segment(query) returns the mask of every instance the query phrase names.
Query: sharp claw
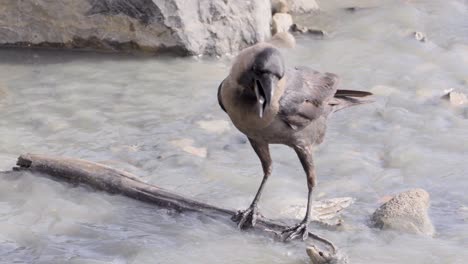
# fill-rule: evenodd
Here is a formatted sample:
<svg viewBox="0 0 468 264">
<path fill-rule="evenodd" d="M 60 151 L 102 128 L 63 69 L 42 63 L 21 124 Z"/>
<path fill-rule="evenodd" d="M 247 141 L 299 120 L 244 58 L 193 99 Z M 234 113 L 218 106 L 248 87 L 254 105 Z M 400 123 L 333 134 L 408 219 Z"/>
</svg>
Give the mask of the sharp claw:
<svg viewBox="0 0 468 264">
<path fill-rule="evenodd" d="M 309 232 L 307 226 L 306 227 L 304 231 L 302 236 L 302 240 L 304 241 L 308 238 Z"/>
<path fill-rule="evenodd" d="M 292 226 L 294 227 L 290 227 L 285 229 L 281 231 L 281 235 L 282 234 L 292 231 L 296 226 Z"/>
<path fill-rule="evenodd" d="M 243 215 L 242 213 L 242 216 L 238 224 L 238 228 L 241 229 L 242 229 L 248 217 L 249 216 L 245 214 L 245 211 Z"/>
<path fill-rule="evenodd" d="M 233 216 L 231 218 L 233 221 L 238 222 L 237 226 L 240 230 L 241 229 L 249 227 L 253 227 L 256 224 L 258 216 L 257 215 L 257 209 L 254 207 L 250 207 L 244 211 L 239 211 Z"/>
<path fill-rule="evenodd" d="M 291 241 L 292 240 L 298 237 L 302 237 L 303 240 L 306 240 L 308 236 L 308 224 L 304 222 L 301 222 L 301 223 L 297 225 L 286 229 L 281 232 L 281 234 L 286 234 L 286 237 L 282 240 L 285 242 Z"/>
<path fill-rule="evenodd" d="M 287 242 L 292 240 L 297 237 L 297 234 L 294 232 L 293 232 L 287 236 L 284 241 Z"/>
<path fill-rule="evenodd" d="M 240 220 L 241 215 L 242 211 L 238 210 L 231 218 L 232 221 L 237 222 Z"/>
<path fill-rule="evenodd" d="M 255 225 L 257 221 L 258 216 L 257 215 L 255 212 L 252 212 L 251 219 L 252 217 L 251 225 L 254 226 L 255 226 Z"/>
</svg>

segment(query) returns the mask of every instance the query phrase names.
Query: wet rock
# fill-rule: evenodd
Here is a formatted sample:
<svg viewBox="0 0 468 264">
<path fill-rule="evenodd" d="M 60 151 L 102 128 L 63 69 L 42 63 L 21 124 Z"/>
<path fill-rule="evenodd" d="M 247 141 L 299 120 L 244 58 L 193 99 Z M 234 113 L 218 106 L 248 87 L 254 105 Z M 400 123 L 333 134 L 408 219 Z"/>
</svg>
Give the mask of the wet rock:
<svg viewBox="0 0 468 264">
<path fill-rule="evenodd" d="M 395 196 L 387 202 L 380 206 L 374 213 L 371 218 L 371 224 L 375 227 L 383 229 L 392 229 L 410 233 L 430 235 L 434 235 L 434 229 L 428 215 L 429 202 L 430 198 L 428 193 L 422 189 L 413 189 L 401 193 Z"/>
<path fill-rule="evenodd" d="M 228 121 L 224 120 L 202 120 L 197 122 L 197 125 L 201 128 L 209 132 L 214 133 L 220 134 L 230 130 L 230 126 Z"/>
<path fill-rule="evenodd" d="M 193 155 L 198 157 L 205 158 L 207 157 L 207 149 L 202 147 L 197 147 L 193 146 L 194 142 L 194 140 L 186 138 L 182 139 L 174 140 L 170 141 L 171 144 L 179 148 L 185 152 Z"/>
<path fill-rule="evenodd" d="M 291 10 L 289 10 L 289 6 L 286 0 L 271 0 L 272 10 L 272 12 L 273 14 L 278 13 L 287 13 Z"/>
<path fill-rule="evenodd" d="M 338 198 L 334 198 L 323 200 L 313 201 L 311 208 L 313 217 L 315 221 L 324 222 L 332 219 L 336 217 L 345 209 L 355 202 L 352 197 L 340 197 Z M 280 212 L 280 215 L 286 217 L 292 217 L 296 219 L 302 219 L 306 212 L 306 205 L 304 201 L 300 200 L 293 203 L 296 204 Z"/>
<path fill-rule="evenodd" d="M 327 34 L 324 30 L 316 29 L 310 29 L 304 26 L 299 25 L 297 24 L 293 24 L 290 28 L 291 31 L 296 33 L 305 34 L 310 34 L 318 36 L 324 36 Z"/>
<path fill-rule="evenodd" d="M 269 0 L 235 1 L 203 0 L 107 0 L 55 1 L 41 0 L 29 1 L 3 0 L 0 9 L 0 46 L 74 48 L 113 51 L 145 51 L 155 53 L 167 52 L 182 55 L 207 54 L 211 55 L 235 52 L 247 46 L 270 38 L 271 6 Z"/>
<path fill-rule="evenodd" d="M 292 35 L 288 32 L 282 32 L 275 34 L 268 42 L 279 48 L 294 48 L 296 44 L 296 41 L 293 35 Z"/>
<path fill-rule="evenodd" d="M 459 106 L 468 105 L 468 99 L 466 95 L 460 92 L 454 91 L 454 89 L 450 89 L 450 90 L 445 91 L 446 93 L 443 97 L 442 95 L 442 99 L 447 100 L 453 106 Z"/>
<path fill-rule="evenodd" d="M 427 40 L 427 38 L 425 34 L 421 32 L 413 32 L 413 37 L 417 40 L 421 42 L 426 42 Z"/>
<path fill-rule="evenodd" d="M 272 33 L 274 34 L 284 32 L 288 32 L 293 23 L 292 15 L 288 14 L 282 13 L 277 13 L 273 16 L 272 21 Z"/>
</svg>

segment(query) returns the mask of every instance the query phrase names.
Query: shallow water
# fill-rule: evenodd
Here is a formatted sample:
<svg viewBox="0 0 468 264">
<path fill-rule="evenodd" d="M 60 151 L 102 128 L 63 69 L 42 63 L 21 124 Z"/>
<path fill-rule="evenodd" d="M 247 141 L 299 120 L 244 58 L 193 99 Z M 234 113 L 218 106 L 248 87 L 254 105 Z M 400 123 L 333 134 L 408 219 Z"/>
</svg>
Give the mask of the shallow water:
<svg viewBox="0 0 468 264">
<path fill-rule="evenodd" d="M 324 28 L 329 34 L 327 38 L 300 37 L 296 49 L 286 52 L 288 65 L 304 65 L 340 74 L 342 88 L 370 90 L 376 94 L 377 102 L 337 113 L 330 121 L 326 142 L 317 149 L 315 157 L 319 183 L 314 197 L 318 199 L 351 196 L 357 201 L 342 214 L 347 227 L 342 231 L 316 230 L 337 244 L 353 263 L 465 263 L 468 258 L 468 197 L 465 192 L 468 187 L 468 107 L 452 107 L 438 99 L 445 89 L 454 88 L 468 94 L 468 2 L 461 1 L 329 1 L 321 4 L 325 12 L 312 18 L 304 18 L 304 23 Z M 194 59 L 149 58 L 28 50 L 0 50 L 0 170 L 10 170 L 19 154 L 29 152 L 76 157 L 105 163 L 137 174 L 146 181 L 208 203 L 230 208 L 243 208 L 249 204 L 261 180 L 261 169 L 256 156 L 241 134 L 232 127 L 209 132 L 200 125 L 200 121 L 229 120 L 217 105 L 216 88 L 229 69 L 230 59 Z M 240 233 L 227 223 L 186 214 L 174 216 L 163 210 L 122 197 L 108 195 L 27 174 L 20 177 L 0 177 L 0 263 L 199 263 L 308 263 L 302 243 L 284 245 L 252 233 Z M 431 215 L 437 234 L 431 238 L 368 228 L 365 223 L 381 198 L 413 187 L 425 188 L 431 195 Z M 263 214 L 271 218 L 282 218 L 290 206 L 305 205 L 306 188 L 304 173 L 293 151 L 283 146 L 273 146 L 274 172 L 268 183 L 260 206 Z M 173 142 L 182 139 L 193 140 L 194 147 L 203 149 L 193 155 L 183 151 Z M 414 30 L 427 34 L 428 42 L 421 43 L 410 37 Z M 356 3 L 363 9 L 348 13 L 342 9 Z"/>
</svg>

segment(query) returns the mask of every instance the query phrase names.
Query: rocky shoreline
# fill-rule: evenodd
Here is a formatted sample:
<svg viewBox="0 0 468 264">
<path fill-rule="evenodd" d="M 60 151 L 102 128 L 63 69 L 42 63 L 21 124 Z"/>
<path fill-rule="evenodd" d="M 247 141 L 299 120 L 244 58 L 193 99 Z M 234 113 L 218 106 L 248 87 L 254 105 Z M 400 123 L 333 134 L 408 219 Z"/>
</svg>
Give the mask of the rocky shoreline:
<svg viewBox="0 0 468 264">
<path fill-rule="evenodd" d="M 294 23 L 292 14 L 306 14 L 319 10 L 318 4 L 313 0 L 263 0 L 241 1 L 201 0 L 188 1 L 176 0 L 95 0 L 50 2 L 45 0 L 29 1 L 5 0 L 0 9 L 0 47 L 29 48 L 41 48 L 106 52 L 121 52 L 128 53 L 141 52 L 151 54 L 168 54 L 178 56 L 194 56 L 201 55 L 216 56 L 235 53 L 248 46 L 269 39 L 277 33 L 289 32 L 318 34 Z"/>
<path fill-rule="evenodd" d="M 192 1 L 170 0 L 110 0 L 60 1 L 52 2 L 44 0 L 30 1 L 4 0 L 0 9 L 0 47 L 39 47 L 104 51 L 141 51 L 155 54 L 166 53 L 185 56 L 190 55 L 217 55 L 235 52 L 254 43 L 268 39 L 270 35 L 271 9 L 270 0 L 240 1 L 200 0 Z"/>
</svg>

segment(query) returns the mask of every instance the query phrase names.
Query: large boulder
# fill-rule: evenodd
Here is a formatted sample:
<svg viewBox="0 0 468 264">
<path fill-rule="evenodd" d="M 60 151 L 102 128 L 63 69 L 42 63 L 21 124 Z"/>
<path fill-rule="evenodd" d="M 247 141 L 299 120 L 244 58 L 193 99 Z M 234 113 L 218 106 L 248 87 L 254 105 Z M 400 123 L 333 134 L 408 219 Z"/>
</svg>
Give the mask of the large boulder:
<svg viewBox="0 0 468 264">
<path fill-rule="evenodd" d="M 188 55 L 207 54 L 211 55 L 235 52 L 247 46 L 269 38 L 270 34 L 271 9 L 270 0 L 231 1 L 223 0 L 78 0 L 2 0 L 0 7 L 0 46 L 27 46 L 69 48 L 80 48 L 98 50 L 139 50 L 157 53 L 166 52 Z"/>
<path fill-rule="evenodd" d="M 385 229 L 390 229 L 402 231 L 410 233 L 430 235 L 434 235 L 434 228 L 428 215 L 429 202 L 430 198 L 428 193 L 422 189 L 412 189 L 398 194 L 382 205 L 372 214 L 371 222 L 374 227 Z"/>
</svg>

